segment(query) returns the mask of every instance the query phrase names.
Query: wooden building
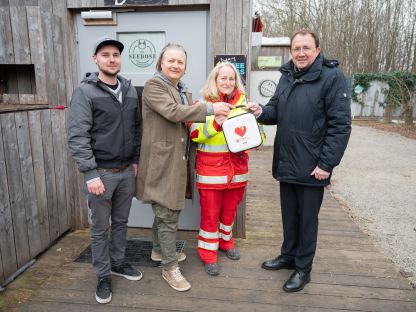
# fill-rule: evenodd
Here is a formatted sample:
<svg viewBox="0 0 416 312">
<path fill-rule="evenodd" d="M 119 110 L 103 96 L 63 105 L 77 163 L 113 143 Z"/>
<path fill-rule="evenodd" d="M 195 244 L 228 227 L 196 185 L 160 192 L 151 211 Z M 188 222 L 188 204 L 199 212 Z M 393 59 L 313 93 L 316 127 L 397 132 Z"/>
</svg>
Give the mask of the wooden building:
<svg viewBox="0 0 416 312">
<path fill-rule="evenodd" d="M 289 61 L 291 57 L 290 52 L 290 37 L 262 37 L 259 45 L 253 46 L 251 58 L 250 91 L 251 100 L 258 103 L 265 104 L 269 101 L 274 94 L 281 76 L 280 70 L 281 66 Z M 264 126 L 266 137 L 265 146 L 273 146 L 276 133 L 276 125 L 272 126 Z"/>
<path fill-rule="evenodd" d="M 77 16 L 84 10 L 112 10 L 116 12 L 144 12 L 205 11 L 208 17 L 207 72 L 212 68 L 214 55 L 242 54 L 250 58 L 252 0 L 0 0 L 0 285 L 7 281 L 14 273 L 47 248 L 67 230 L 88 227 L 87 211 L 82 190 L 82 179 L 67 149 L 66 140 L 66 127 L 69 103 L 73 89 L 79 82 L 80 72 L 77 45 L 79 35 L 76 31 Z M 235 235 L 241 237 L 245 236 L 245 205 L 241 205 L 235 227 Z"/>
</svg>

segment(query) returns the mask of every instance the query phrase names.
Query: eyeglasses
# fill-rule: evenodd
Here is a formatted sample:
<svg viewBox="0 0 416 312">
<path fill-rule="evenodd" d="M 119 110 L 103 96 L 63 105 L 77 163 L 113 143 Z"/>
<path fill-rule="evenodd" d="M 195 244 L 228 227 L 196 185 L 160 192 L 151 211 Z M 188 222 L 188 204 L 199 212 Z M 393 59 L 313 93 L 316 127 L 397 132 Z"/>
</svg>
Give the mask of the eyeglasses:
<svg viewBox="0 0 416 312">
<path fill-rule="evenodd" d="M 315 50 L 315 48 L 304 46 L 306 47 L 297 47 L 293 49 L 292 50 L 293 53 L 300 54 L 303 50 L 303 53 L 307 54 L 313 52 L 311 51 Z"/>
</svg>

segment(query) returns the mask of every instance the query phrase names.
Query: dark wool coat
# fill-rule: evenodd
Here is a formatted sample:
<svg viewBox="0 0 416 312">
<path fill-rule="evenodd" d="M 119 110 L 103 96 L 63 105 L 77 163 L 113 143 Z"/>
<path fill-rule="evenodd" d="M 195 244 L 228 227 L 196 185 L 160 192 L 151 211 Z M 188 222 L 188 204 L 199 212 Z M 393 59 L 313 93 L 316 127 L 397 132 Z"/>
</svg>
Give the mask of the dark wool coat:
<svg viewBox="0 0 416 312">
<path fill-rule="evenodd" d="M 263 113 L 259 116 L 258 121 L 266 125 L 278 125 L 275 139 L 272 172 L 274 177 L 281 182 L 310 186 L 324 186 L 330 184 L 330 179 L 322 180 L 317 180 L 310 174 L 316 166 L 331 173 L 333 168 L 339 164 L 347 145 L 350 136 L 351 128 L 350 98 L 347 82 L 341 70 L 337 69 L 338 61 L 325 60 L 321 52 L 306 73 L 297 79 L 294 78 L 294 63 L 290 61 L 282 66 L 281 71 L 282 75 L 274 95 L 263 109 Z"/>
</svg>

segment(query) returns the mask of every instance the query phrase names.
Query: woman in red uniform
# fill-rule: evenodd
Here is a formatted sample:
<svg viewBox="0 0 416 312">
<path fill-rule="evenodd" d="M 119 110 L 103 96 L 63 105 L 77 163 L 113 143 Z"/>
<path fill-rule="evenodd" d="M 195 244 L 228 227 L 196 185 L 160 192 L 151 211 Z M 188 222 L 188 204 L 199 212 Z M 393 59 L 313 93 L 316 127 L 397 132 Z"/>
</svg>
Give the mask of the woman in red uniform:
<svg viewBox="0 0 416 312">
<path fill-rule="evenodd" d="M 198 241 L 198 253 L 204 264 L 207 274 L 214 276 L 219 274 L 220 269 L 217 260 L 217 253 L 218 249 L 225 252 L 226 256 L 233 260 L 240 260 L 240 255 L 234 244 L 232 236 L 232 229 L 238 205 L 243 198 L 247 182 L 248 164 L 248 152 L 231 153 L 228 149 L 221 126 L 227 117 L 221 116 L 208 116 L 205 123 L 194 123 L 190 124 L 191 139 L 198 144 L 196 160 L 196 185 L 199 190 L 201 211 L 201 217 Z M 231 63 L 225 62 L 217 64 L 210 74 L 202 90 L 203 97 L 198 102 L 206 103 L 225 102 L 234 106 L 229 116 L 241 114 L 245 112 L 241 107 L 246 103 L 243 84 L 237 70 Z"/>
</svg>

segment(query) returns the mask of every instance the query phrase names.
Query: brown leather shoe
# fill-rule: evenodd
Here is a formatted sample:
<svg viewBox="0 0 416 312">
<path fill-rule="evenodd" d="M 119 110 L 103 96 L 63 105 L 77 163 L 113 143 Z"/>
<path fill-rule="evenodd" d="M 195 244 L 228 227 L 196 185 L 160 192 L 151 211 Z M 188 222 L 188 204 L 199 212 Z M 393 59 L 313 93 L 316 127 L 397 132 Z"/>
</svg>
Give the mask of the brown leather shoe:
<svg viewBox="0 0 416 312">
<path fill-rule="evenodd" d="M 289 260 L 281 256 L 276 257 L 276 258 L 264 261 L 262 264 L 262 268 L 267 270 L 271 270 L 290 269 L 296 269 L 294 260 Z"/>
</svg>

